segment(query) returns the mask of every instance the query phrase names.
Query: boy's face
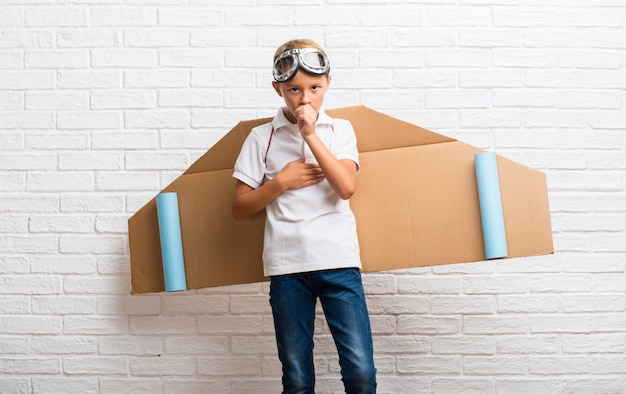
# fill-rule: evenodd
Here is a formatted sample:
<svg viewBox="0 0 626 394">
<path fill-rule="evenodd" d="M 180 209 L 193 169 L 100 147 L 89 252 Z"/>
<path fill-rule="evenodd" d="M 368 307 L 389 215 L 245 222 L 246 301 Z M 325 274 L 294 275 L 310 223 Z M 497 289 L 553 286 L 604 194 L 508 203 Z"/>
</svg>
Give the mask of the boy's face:
<svg viewBox="0 0 626 394">
<path fill-rule="evenodd" d="M 309 74 L 299 69 L 295 76 L 288 81 L 280 83 L 274 81 L 272 84 L 279 96 L 283 97 L 288 110 L 287 117 L 292 123 L 296 123 L 296 119 L 294 113 L 295 109 L 302 105 L 311 105 L 318 114 L 322 106 L 325 94 L 329 87 L 331 80 L 331 75 L 323 75 L 319 76 Z"/>
</svg>

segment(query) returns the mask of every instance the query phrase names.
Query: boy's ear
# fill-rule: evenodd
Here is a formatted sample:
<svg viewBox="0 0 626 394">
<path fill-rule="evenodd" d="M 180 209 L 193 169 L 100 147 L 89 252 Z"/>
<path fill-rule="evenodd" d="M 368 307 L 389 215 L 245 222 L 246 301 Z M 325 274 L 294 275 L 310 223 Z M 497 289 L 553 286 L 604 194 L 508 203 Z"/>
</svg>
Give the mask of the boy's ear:
<svg viewBox="0 0 626 394">
<path fill-rule="evenodd" d="M 281 97 L 282 97 L 282 92 L 280 91 L 280 87 L 277 81 L 272 81 L 272 85 L 277 94 Z"/>
</svg>

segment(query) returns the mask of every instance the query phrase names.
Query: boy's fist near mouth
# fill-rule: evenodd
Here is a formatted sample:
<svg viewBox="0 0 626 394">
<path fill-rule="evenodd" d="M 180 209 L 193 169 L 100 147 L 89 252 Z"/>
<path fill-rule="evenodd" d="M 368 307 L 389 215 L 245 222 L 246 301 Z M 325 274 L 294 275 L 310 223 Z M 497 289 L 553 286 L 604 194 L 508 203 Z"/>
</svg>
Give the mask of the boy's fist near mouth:
<svg viewBox="0 0 626 394">
<path fill-rule="evenodd" d="M 300 129 L 302 137 L 305 138 L 311 135 L 315 134 L 315 127 L 317 120 L 318 114 L 316 110 L 309 104 L 302 104 L 295 109 L 294 114 L 296 118 L 298 127 Z"/>
</svg>

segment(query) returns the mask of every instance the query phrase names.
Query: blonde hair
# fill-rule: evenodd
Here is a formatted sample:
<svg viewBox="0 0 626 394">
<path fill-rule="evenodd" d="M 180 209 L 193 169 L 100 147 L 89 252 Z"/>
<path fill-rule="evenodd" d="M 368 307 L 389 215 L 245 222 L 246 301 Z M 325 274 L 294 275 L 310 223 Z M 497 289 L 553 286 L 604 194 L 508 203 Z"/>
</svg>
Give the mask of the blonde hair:
<svg viewBox="0 0 626 394">
<path fill-rule="evenodd" d="M 277 48 L 273 59 L 275 62 L 279 55 L 286 51 L 294 49 L 307 48 L 314 48 L 319 50 L 327 57 L 328 57 L 327 53 L 320 45 L 313 41 L 309 39 L 295 39 L 288 41 L 283 44 Z"/>
</svg>

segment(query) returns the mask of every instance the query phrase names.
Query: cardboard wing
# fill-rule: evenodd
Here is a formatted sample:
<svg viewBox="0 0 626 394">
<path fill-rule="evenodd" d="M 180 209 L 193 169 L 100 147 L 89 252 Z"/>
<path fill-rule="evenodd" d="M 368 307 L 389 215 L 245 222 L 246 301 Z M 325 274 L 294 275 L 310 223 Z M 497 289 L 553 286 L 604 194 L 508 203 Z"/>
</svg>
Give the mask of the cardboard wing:
<svg viewBox="0 0 626 394">
<path fill-rule="evenodd" d="M 483 151 L 470 145 L 380 113 L 363 106 L 327 110 L 331 116 L 350 120 L 356 132 L 360 158 L 361 170 L 357 178 L 357 191 L 349 202 L 356 216 L 363 268 L 366 272 L 485 260 L 474 160 L 474 154 Z M 264 118 L 239 123 L 179 177 L 162 191 L 178 193 L 183 251 L 188 289 L 265 281 L 261 260 L 265 214 L 260 214 L 246 221 L 235 221 L 230 215 L 230 202 L 235 183 L 232 173 L 241 145 L 252 128 L 272 120 Z M 499 156 L 497 160 L 509 258 L 553 253 L 552 232 L 545 174 Z M 157 292 L 165 290 L 155 198 L 129 219 L 129 233 L 132 294 Z"/>
</svg>

